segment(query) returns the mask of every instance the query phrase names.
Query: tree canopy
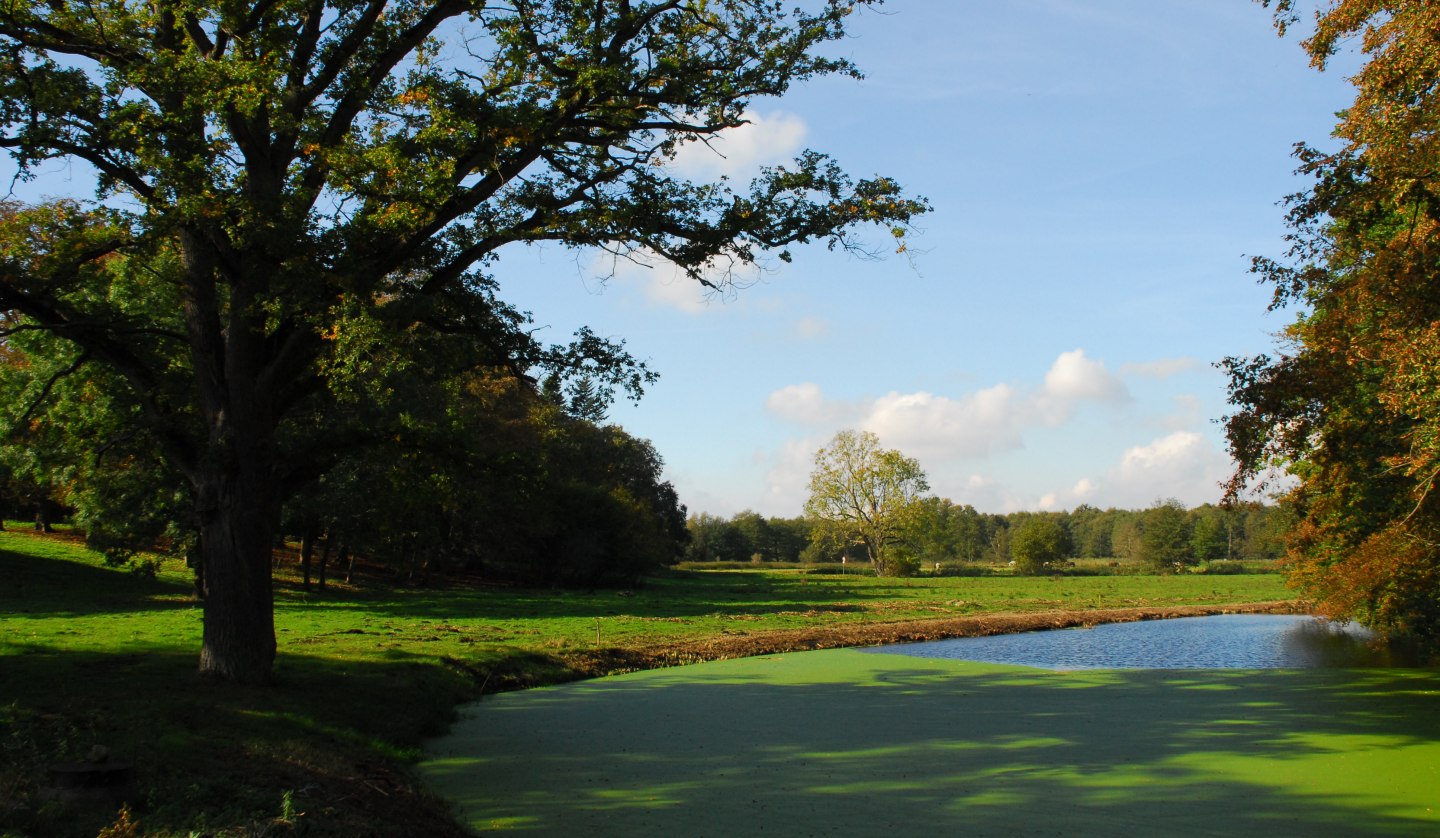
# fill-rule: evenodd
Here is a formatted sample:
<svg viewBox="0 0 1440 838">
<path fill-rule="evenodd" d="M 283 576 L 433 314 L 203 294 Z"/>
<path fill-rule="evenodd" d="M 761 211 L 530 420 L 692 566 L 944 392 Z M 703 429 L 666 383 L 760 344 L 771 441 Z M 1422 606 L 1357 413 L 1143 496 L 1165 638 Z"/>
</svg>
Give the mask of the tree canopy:
<svg viewBox="0 0 1440 838">
<path fill-rule="evenodd" d="M 925 206 L 887 177 L 854 180 L 826 155 L 808 150 L 790 165 L 766 169 L 750 185 L 688 182 L 668 165 L 680 147 L 743 124 L 750 102 L 822 75 L 859 75 L 848 61 L 823 56 L 818 48 L 845 35 L 845 18 L 870 0 L 816 0 L 793 12 L 766 0 L 515 0 L 283 0 L 279 2 L 57 2 L 0 7 L 0 140 L 29 178 L 50 161 L 82 161 L 98 173 L 93 199 L 0 207 L 0 337 L 45 329 L 71 347 L 57 377 L 99 364 L 126 401 L 133 426 L 186 482 L 207 585 L 201 672 L 244 683 L 269 681 L 275 652 L 269 558 L 282 500 L 331 470 L 348 449 L 383 444 L 407 409 L 399 397 L 364 403 L 378 380 L 450 381 L 470 370 L 503 370 L 522 380 L 554 372 L 637 397 L 653 375 L 618 344 L 582 330 L 569 344 L 545 345 L 499 294 L 500 251 L 510 245 L 542 243 L 657 254 L 712 287 L 724 283 L 728 268 L 766 258 L 790 259 L 789 246 L 815 241 L 859 249 L 850 231 L 871 222 L 899 238 Z"/>
<path fill-rule="evenodd" d="M 1317 14 L 1315 31 L 1302 43 L 1315 67 L 1323 69 L 1343 44 L 1357 40 L 1367 59 L 1353 79 L 1357 95 L 1334 129 L 1339 148 L 1297 147 L 1300 171 L 1314 179 L 1310 188 L 1289 198 L 1290 250 L 1282 260 L 1256 259 L 1256 271 L 1274 287 L 1273 307 L 1294 306 L 1298 312 L 1277 355 L 1227 359 L 1234 413 L 1226 420 L 1230 449 L 1240 465 L 1230 487 L 1232 497 L 1271 466 L 1284 465 L 1299 481 L 1289 497 L 1298 517 L 1288 550 L 1294 579 L 1327 615 L 1360 620 L 1386 634 L 1440 641 L 1440 494 L 1433 491 L 1440 474 L 1440 96 L 1440 6 L 1423 1 L 1336 0 Z M 1299 21 L 1289 0 L 1274 3 L 1281 32 Z"/>
<path fill-rule="evenodd" d="M 899 551 L 921 495 L 929 489 L 927 480 L 917 461 L 896 450 L 880 448 L 878 437 L 873 433 L 845 430 L 836 434 L 829 444 L 817 452 L 809 484 L 810 495 L 805 505 L 806 514 L 825 522 L 843 543 L 861 546 L 877 575 L 899 575 L 905 570 L 906 560 Z"/>
<path fill-rule="evenodd" d="M 1066 558 L 1072 549 L 1069 535 L 1062 524 L 1053 515 L 1036 515 L 1030 517 L 1017 527 L 1011 538 L 1011 551 L 1018 572 L 1030 575 L 1041 574 L 1047 565 Z"/>
</svg>

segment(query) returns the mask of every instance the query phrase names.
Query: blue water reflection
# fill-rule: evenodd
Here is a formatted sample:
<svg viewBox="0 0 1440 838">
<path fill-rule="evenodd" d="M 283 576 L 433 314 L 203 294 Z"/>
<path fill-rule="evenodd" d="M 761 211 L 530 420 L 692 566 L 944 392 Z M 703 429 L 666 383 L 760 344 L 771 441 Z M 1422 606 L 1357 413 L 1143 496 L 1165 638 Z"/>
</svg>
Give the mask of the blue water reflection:
<svg viewBox="0 0 1440 838">
<path fill-rule="evenodd" d="M 883 646 L 866 651 L 1019 665 L 1056 670 L 1095 669 L 1250 669 L 1399 666 L 1412 666 L 1415 662 L 1375 642 L 1373 634 L 1360 626 L 1330 623 L 1314 617 L 1287 615 L 1225 615 L 1098 625 L 1092 628 L 1045 631 Z"/>
</svg>

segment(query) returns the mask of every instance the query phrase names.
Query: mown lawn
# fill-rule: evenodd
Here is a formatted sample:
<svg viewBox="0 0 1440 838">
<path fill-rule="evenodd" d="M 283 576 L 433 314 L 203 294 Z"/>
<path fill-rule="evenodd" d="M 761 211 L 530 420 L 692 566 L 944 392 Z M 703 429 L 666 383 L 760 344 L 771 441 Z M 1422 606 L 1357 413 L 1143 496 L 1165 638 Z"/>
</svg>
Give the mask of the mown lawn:
<svg viewBox="0 0 1440 838">
<path fill-rule="evenodd" d="M 1228 604 L 1289 598 L 1277 575 L 1069 576 L 1051 578 L 949 577 L 895 580 L 782 571 L 673 572 L 631 591 L 559 591 L 494 587 L 402 588 L 374 580 L 306 593 L 296 584 L 292 566 L 280 567 L 277 585 L 278 685 L 264 690 L 205 683 L 194 675 L 202 613 L 191 597 L 188 571 L 170 562 L 152 579 L 109 567 L 70 538 L 13 531 L 0 533 L 0 834 L 91 835 L 117 817 L 106 805 L 83 806 L 54 799 L 44 783 L 44 766 L 99 757 L 134 762 L 138 789 L 136 815 L 145 833 L 280 834 L 460 834 L 444 806 L 417 788 L 405 766 L 418 757 L 421 741 L 446 729 L 456 704 L 477 695 L 492 674 L 502 671 L 532 684 L 575 677 L 565 655 L 597 648 L 639 649 L 716 636 L 829 625 L 1065 609 Z"/>
</svg>

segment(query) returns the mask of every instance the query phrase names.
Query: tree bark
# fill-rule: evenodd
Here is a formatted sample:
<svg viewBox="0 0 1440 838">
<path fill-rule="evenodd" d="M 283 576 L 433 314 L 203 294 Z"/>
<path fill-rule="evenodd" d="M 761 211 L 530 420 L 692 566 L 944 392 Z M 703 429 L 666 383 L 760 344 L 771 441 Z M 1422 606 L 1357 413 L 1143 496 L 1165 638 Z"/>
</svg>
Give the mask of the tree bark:
<svg viewBox="0 0 1440 838">
<path fill-rule="evenodd" d="M 202 493 L 202 562 L 207 591 L 199 671 L 203 675 L 241 684 L 261 685 L 270 683 L 276 651 L 271 566 L 272 546 L 279 520 L 279 503 L 275 500 L 273 487 L 264 480 L 253 462 L 242 474 L 216 481 L 208 491 Z"/>
<path fill-rule="evenodd" d="M 316 530 L 317 528 L 313 521 L 307 521 L 302 538 L 301 555 L 303 590 L 308 592 L 311 587 L 311 576 L 314 542 L 317 535 Z"/>
<path fill-rule="evenodd" d="M 323 546 L 318 568 L 318 586 L 321 591 L 326 590 L 327 574 L 327 568 L 330 557 L 333 538 L 333 534 L 327 531 L 324 536 Z"/>
<path fill-rule="evenodd" d="M 194 541 L 186 548 L 186 564 L 193 572 L 193 591 L 195 600 L 203 602 L 206 597 L 206 588 L 203 555 L 200 543 L 202 538 L 197 534 Z"/>
</svg>

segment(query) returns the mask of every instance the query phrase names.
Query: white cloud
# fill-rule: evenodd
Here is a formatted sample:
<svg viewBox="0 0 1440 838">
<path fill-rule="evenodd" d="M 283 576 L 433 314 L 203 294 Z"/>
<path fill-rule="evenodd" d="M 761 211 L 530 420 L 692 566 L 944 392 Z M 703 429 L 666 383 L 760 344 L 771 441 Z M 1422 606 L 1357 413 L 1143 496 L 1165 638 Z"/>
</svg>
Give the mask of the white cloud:
<svg viewBox="0 0 1440 838">
<path fill-rule="evenodd" d="M 859 424 L 866 430 L 874 432 L 887 446 L 898 448 L 923 462 L 983 457 L 998 451 L 1020 447 L 1023 443 L 1019 419 L 1024 409 L 1012 387 L 1001 384 L 954 399 L 925 392 L 902 394 L 893 392 L 872 402 Z"/>
<path fill-rule="evenodd" d="M 1108 467 L 1092 458 L 1124 439 L 1088 437 L 1057 450 L 1055 441 L 1084 404 L 1096 403 L 1113 407 L 1134 404 L 1128 388 L 1100 362 L 1078 349 L 1059 354 L 1036 386 L 1028 390 L 1004 383 L 951 396 L 922 391 L 886 395 L 855 402 L 829 398 L 818 383 L 806 382 L 772 391 L 765 402 L 768 414 L 803 427 L 810 437 L 767 456 L 769 500 L 802 503 L 814 453 L 838 428 L 851 427 L 874 432 L 886 447 L 896 448 L 919 460 L 930 476 L 934 493 L 988 511 L 1073 508 L 1081 503 L 1142 509 L 1158 498 L 1176 497 L 1189 506 L 1216 501 L 1232 465 L 1217 439 L 1194 429 L 1202 420 L 1199 399 L 1186 395 L 1173 397 L 1173 412 L 1163 416 L 1135 417 L 1119 413 L 1115 427 L 1164 427 L 1165 434 L 1125 449 Z M 1047 463 L 1051 473 L 982 476 L 971 471 L 975 462 L 989 457 L 1001 468 L 1031 460 Z M 1009 454 L 1025 449 L 1030 439 L 1037 454 Z M 1092 435 L 1094 426 L 1087 423 L 1075 427 Z"/>
<path fill-rule="evenodd" d="M 980 474 L 972 474 L 955 477 L 948 476 L 943 471 L 932 475 L 932 490 L 936 495 L 948 498 L 956 504 L 968 504 L 983 512 L 997 512 L 1004 513 L 1036 508 L 1036 499 L 1024 497 L 997 479 Z"/>
<path fill-rule="evenodd" d="M 1143 508 L 1158 499 L 1174 497 L 1189 506 L 1218 501 L 1220 494 L 1219 483 L 1225 479 L 1231 467 L 1229 458 L 1206 437 L 1193 431 L 1176 431 L 1147 444 L 1133 447 L 1125 451 L 1119 463 L 1106 475 L 1106 503 L 1129 508 Z"/>
<path fill-rule="evenodd" d="M 1172 377 L 1195 370 L 1203 368 L 1203 364 L 1198 360 L 1187 357 L 1174 358 L 1124 364 L 1119 368 L 1122 374 L 1155 379 L 1163 379 Z"/>
<path fill-rule="evenodd" d="M 1054 398 L 1072 400 L 1123 400 L 1129 397 L 1121 382 L 1105 370 L 1103 363 L 1086 358 L 1083 348 L 1061 353 L 1045 376 L 1043 390 L 1046 395 Z"/>
<path fill-rule="evenodd" d="M 653 306 L 696 314 L 706 310 L 717 296 L 717 292 L 695 280 L 678 266 L 650 250 L 636 250 L 622 256 L 607 252 L 601 253 L 591 267 L 591 273 L 621 287 L 638 289 L 648 303 Z M 722 266 L 716 266 L 703 272 L 707 279 L 722 287 L 731 281 L 741 286 L 753 283 L 760 272 L 755 266 L 735 266 L 734 275 Z"/>
<path fill-rule="evenodd" d="M 769 467 L 765 473 L 765 496 L 760 508 L 771 511 L 765 514 L 791 516 L 798 515 L 809 495 L 809 479 L 814 463 L 814 455 L 829 441 L 813 437 L 788 441 L 769 461 Z"/>
<path fill-rule="evenodd" d="M 1069 420 L 1081 403 L 1093 401 L 1116 404 L 1130 401 L 1129 393 L 1121 382 L 1078 349 L 1061 354 L 1046 373 L 1043 384 L 1028 394 L 1004 383 L 952 397 L 921 391 L 906 393 L 894 392 L 855 404 L 829 400 L 815 383 L 794 384 L 771 393 L 766 401 L 767 410 L 774 416 L 803 425 L 850 424 L 875 433 L 887 447 L 897 448 L 931 466 L 947 461 L 981 458 L 1023 447 L 1025 429 L 1038 425 L 1058 426 Z"/>
<path fill-rule="evenodd" d="M 1034 397 L 1034 404 L 1044 422 L 1053 425 L 1062 424 L 1069 419 L 1080 402 L 1087 401 L 1123 403 L 1131 400 L 1130 394 L 1122 382 L 1106 370 L 1103 363 L 1087 358 L 1082 348 L 1060 354 L 1045 375 L 1043 384 Z"/>
<path fill-rule="evenodd" d="M 705 142 L 691 142 L 681 148 L 670 165 L 679 175 L 698 180 L 714 180 L 722 176 L 735 177 L 757 174 L 759 167 L 778 163 L 790 159 L 804 140 L 808 129 L 803 119 L 794 115 L 778 111 L 765 115 L 749 111 L 745 116 L 748 124 L 724 131 Z"/>
<path fill-rule="evenodd" d="M 784 420 L 805 425 L 813 425 L 842 420 L 845 406 L 835 402 L 827 401 L 819 386 L 810 382 L 787 386 L 771 393 L 766 400 L 766 408 L 769 413 Z"/>
<path fill-rule="evenodd" d="M 706 293 L 707 289 L 699 283 L 677 270 L 673 270 L 668 278 L 663 276 L 666 267 L 656 268 L 649 281 L 643 285 L 646 299 L 659 307 L 674 308 L 693 313 L 697 313 L 705 309 L 708 302 Z"/>
</svg>

